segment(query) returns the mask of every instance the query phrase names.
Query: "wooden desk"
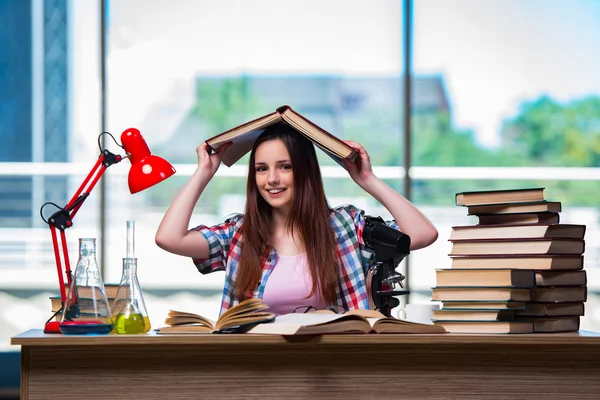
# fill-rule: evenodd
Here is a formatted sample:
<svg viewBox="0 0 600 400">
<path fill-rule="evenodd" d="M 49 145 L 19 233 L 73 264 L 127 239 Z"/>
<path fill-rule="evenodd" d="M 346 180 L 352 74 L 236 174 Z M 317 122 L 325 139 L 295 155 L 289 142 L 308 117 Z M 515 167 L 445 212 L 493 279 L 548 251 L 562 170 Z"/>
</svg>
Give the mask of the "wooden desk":
<svg viewBox="0 0 600 400">
<path fill-rule="evenodd" d="M 183 399 L 204 398 L 208 399 L 245 398 L 309 399 L 334 398 L 346 399 L 391 398 L 430 399 L 512 399 L 553 398 L 600 399 L 600 334 L 586 332 L 562 334 L 508 335 L 336 335 L 287 339 L 276 336 L 240 335 L 191 335 L 187 336 L 131 335 L 79 336 L 46 335 L 38 330 L 31 330 L 12 338 L 11 343 L 22 346 L 21 399 L 97 399 L 104 398 Z"/>
</svg>

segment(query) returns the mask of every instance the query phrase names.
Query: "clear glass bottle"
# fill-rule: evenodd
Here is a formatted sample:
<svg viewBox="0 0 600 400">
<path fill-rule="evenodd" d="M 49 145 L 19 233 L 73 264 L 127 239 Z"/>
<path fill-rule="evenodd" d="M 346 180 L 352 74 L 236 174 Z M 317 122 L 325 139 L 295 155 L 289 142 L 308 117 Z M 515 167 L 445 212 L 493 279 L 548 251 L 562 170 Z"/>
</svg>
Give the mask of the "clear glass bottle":
<svg viewBox="0 0 600 400">
<path fill-rule="evenodd" d="M 137 276 L 137 258 L 123 258 L 123 272 L 114 302 L 112 306 L 113 312 L 114 328 L 114 332 L 118 334 L 136 334 L 148 332 L 151 327 L 141 288 Z"/>
<path fill-rule="evenodd" d="M 64 334 L 101 334 L 110 333 L 113 328 L 112 315 L 96 257 L 96 238 L 79 238 L 79 259 L 72 277 L 67 298 L 59 324 L 60 331 Z"/>
</svg>

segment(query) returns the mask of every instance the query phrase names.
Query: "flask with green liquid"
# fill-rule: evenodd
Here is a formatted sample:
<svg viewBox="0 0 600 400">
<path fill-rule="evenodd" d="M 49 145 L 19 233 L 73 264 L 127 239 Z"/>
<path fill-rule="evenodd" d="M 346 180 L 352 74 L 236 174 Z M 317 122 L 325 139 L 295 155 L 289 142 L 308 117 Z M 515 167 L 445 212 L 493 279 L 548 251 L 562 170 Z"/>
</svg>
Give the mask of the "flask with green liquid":
<svg viewBox="0 0 600 400">
<path fill-rule="evenodd" d="M 141 288 L 137 276 L 137 258 L 133 257 L 133 237 L 134 221 L 127 221 L 128 235 L 127 257 L 123 258 L 123 271 L 120 283 L 112 307 L 112 311 L 114 323 L 114 328 L 113 332 L 119 334 L 138 334 L 148 332 L 151 327 Z"/>
</svg>

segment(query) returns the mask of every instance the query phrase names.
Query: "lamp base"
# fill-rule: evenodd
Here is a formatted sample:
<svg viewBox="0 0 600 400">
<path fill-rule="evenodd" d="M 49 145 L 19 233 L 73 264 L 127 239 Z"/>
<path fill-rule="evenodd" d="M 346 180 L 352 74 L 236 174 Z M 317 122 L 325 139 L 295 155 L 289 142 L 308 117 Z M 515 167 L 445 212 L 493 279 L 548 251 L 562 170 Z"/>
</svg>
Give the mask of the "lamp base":
<svg viewBox="0 0 600 400">
<path fill-rule="evenodd" d="M 47 323 L 46 323 L 44 327 L 44 333 L 58 334 L 62 334 L 61 333 L 59 325 L 59 321 L 51 321 Z"/>
</svg>

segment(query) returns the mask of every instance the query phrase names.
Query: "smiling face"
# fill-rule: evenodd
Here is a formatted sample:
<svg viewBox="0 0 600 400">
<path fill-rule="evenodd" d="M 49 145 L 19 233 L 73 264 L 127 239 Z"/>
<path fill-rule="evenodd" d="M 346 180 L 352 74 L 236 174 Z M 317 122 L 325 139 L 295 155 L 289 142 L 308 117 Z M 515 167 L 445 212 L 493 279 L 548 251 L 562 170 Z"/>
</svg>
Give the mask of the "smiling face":
<svg viewBox="0 0 600 400">
<path fill-rule="evenodd" d="M 257 189 L 264 200 L 274 208 L 287 213 L 291 208 L 294 192 L 294 178 L 291 159 L 287 149 L 282 140 L 278 139 L 264 141 L 256 148 L 254 165 L 255 167 L 255 176 Z"/>
</svg>

